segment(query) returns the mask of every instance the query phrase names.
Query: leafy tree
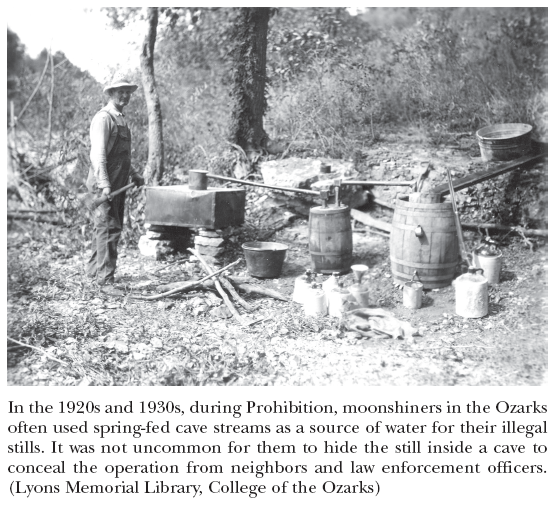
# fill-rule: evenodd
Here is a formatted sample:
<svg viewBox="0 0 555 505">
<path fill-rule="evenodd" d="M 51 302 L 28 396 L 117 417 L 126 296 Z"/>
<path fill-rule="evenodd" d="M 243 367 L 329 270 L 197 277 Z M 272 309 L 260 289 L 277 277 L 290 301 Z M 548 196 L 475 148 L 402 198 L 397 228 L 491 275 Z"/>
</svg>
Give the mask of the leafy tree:
<svg viewBox="0 0 555 505">
<path fill-rule="evenodd" d="M 148 112 L 149 124 L 149 141 L 148 160 L 147 167 L 145 171 L 145 178 L 148 183 L 158 185 L 162 178 L 164 170 L 164 151 L 162 114 L 161 107 L 156 85 L 154 70 L 154 50 L 158 21 L 158 8 L 149 7 L 147 16 L 148 28 L 142 47 L 140 60 L 141 64 L 141 71 L 143 85 Z"/>
<path fill-rule="evenodd" d="M 233 105 L 230 126 L 230 137 L 232 141 L 248 152 L 256 151 L 265 146 L 267 138 L 263 125 L 263 119 L 267 106 L 265 93 L 266 85 L 266 58 L 268 27 L 271 12 L 270 8 L 261 7 L 257 8 L 237 8 L 232 34 L 235 41 L 231 51 L 232 69 L 232 85 L 230 94 L 233 101 Z"/>
<path fill-rule="evenodd" d="M 25 47 L 21 42 L 17 34 L 8 28 L 7 31 L 7 83 L 8 99 L 11 99 L 18 90 L 19 86 L 19 77 L 24 61 Z"/>
</svg>

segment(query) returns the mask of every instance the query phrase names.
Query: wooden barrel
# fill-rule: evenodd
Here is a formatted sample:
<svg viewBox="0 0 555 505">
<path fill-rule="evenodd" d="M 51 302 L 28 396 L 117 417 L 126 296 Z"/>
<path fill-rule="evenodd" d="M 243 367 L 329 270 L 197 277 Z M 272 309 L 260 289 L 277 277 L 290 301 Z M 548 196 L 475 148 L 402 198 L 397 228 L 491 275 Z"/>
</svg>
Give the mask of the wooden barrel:
<svg viewBox="0 0 555 505">
<path fill-rule="evenodd" d="M 337 207 L 315 207 L 310 209 L 309 222 L 309 250 L 314 271 L 324 273 L 331 273 L 336 272 L 345 273 L 349 271 L 352 261 L 352 233 L 349 207 L 345 206 Z"/>
<path fill-rule="evenodd" d="M 391 268 L 394 282 L 401 285 L 411 280 L 416 269 L 425 289 L 441 288 L 450 285 L 454 277 L 456 267 L 458 263 L 458 243 L 455 218 L 451 203 L 427 203 L 411 202 L 408 195 L 402 195 L 397 198 L 394 212 L 390 237 L 390 250 Z"/>
</svg>

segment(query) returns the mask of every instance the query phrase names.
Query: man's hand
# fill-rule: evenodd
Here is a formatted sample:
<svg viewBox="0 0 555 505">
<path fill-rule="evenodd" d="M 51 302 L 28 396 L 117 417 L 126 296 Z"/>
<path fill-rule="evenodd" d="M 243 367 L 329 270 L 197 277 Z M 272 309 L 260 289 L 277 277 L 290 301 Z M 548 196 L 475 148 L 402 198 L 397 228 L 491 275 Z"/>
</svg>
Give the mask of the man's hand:
<svg viewBox="0 0 555 505">
<path fill-rule="evenodd" d="M 144 179 L 141 175 L 137 174 L 134 174 L 132 178 L 132 182 L 138 187 L 140 187 L 144 185 L 145 184 L 145 180 Z"/>
<path fill-rule="evenodd" d="M 111 197 L 110 196 L 111 192 L 111 188 L 103 188 L 102 191 L 102 196 L 107 196 L 109 201 L 111 201 Z"/>
</svg>

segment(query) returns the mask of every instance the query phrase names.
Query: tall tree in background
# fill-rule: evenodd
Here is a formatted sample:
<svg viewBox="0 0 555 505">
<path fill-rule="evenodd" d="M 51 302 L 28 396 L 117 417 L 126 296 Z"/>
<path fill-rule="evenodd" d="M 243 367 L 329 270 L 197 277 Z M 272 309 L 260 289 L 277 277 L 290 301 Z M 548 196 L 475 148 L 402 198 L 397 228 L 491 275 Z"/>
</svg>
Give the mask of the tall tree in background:
<svg viewBox="0 0 555 505">
<path fill-rule="evenodd" d="M 231 95 L 233 101 L 230 128 L 230 140 L 241 147 L 247 153 L 256 151 L 265 146 L 267 140 L 267 136 L 263 126 L 263 119 L 267 106 L 265 91 L 266 87 L 266 59 L 268 24 L 273 9 L 265 7 L 250 7 L 246 8 L 237 8 L 237 15 L 232 29 L 233 39 L 233 47 L 231 52 L 232 66 L 232 82 Z"/>
<path fill-rule="evenodd" d="M 154 7 L 149 7 L 147 13 L 148 30 L 142 45 L 140 60 L 142 81 L 148 113 L 149 135 L 148 158 L 147 166 L 145 170 L 145 178 L 148 184 L 159 185 L 164 172 L 164 152 L 162 115 L 159 97 L 156 86 L 154 70 L 154 49 L 156 38 L 158 22 L 158 8 Z"/>
</svg>

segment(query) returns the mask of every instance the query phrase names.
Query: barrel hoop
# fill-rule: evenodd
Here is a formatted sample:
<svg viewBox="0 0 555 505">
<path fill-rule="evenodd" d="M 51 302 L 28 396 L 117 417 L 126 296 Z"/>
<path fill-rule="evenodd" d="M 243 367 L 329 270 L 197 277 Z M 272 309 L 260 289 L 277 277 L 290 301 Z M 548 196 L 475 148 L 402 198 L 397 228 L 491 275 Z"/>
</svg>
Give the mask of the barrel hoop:
<svg viewBox="0 0 555 505">
<path fill-rule="evenodd" d="M 413 231 L 419 225 L 415 224 L 412 225 L 393 222 L 392 225 L 394 229 L 397 229 Z M 456 227 L 455 225 L 447 227 L 444 227 L 437 229 L 433 230 L 434 233 L 448 233 L 456 231 Z M 424 231 L 426 231 L 426 223 L 422 223 L 424 226 Z"/>
<path fill-rule="evenodd" d="M 397 264 L 402 266 L 406 266 L 412 268 L 418 268 L 439 270 L 442 269 L 456 267 L 459 261 L 454 262 L 438 264 L 437 265 L 426 263 L 420 263 L 404 261 L 394 257 L 390 255 L 390 258 L 393 264 Z"/>
<path fill-rule="evenodd" d="M 351 257 L 353 252 L 349 251 L 339 251 L 335 253 L 323 253 L 321 252 L 309 251 L 312 256 L 316 256 L 337 257 L 341 257 L 346 256 Z"/>
<path fill-rule="evenodd" d="M 437 281 L 448 280 L 452 280 L 454 276 L 453 273 L 444 275 L 432 276 L 427 276 L 419 273 L 421 280 L 425 283 L 431 283 Z M 411 280 L 413 279 L 413 274 L 407 274 L 398 271 L 392 270 L 394 276 L 404 279 Z"/>
<path fill-rule="evenodd" d="M 404 197 L 398 197 L 395 203 L 395 211 L 407 209 L 421 210 L 440 211 L 452 211 L 452 205 L 450 202 L 432 203 L 426 203 L 408 202 L 408 196 Z"/>
<path fill-rule="evenodd" d="M 322 216 L 322 215 L 343 214 L 349 214 L 349 207 L 345 206 L 341 206 L 339 207 L 314 207 L 310 209 L 310 213 L 315 214 Z"/>
<path fill-rule="evenodd" d="M 453 216 L 453 210 L 451 204 L 448 207 L 432 209 L 433 208 L 416 208 L 396 207 L 394 213 L 401 215 L 408 215 L 423 214 L 428 215 L 431 217 L 445 217 L 445 215 L 449 215 Z M 433 206 L 438 204 L 418 204 L 421 205 L 426 205 Z M 435 212 L 430 212 L 433 210 Z"/>
</svg>

